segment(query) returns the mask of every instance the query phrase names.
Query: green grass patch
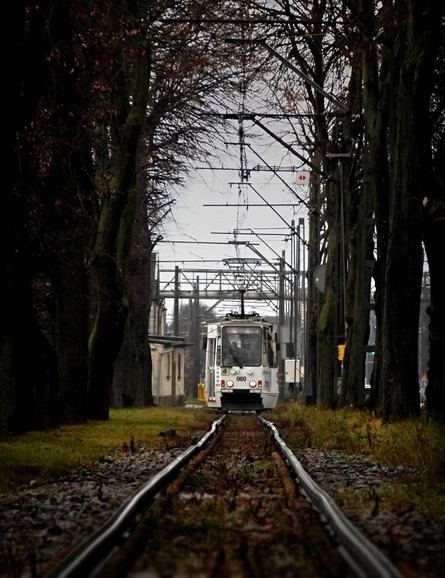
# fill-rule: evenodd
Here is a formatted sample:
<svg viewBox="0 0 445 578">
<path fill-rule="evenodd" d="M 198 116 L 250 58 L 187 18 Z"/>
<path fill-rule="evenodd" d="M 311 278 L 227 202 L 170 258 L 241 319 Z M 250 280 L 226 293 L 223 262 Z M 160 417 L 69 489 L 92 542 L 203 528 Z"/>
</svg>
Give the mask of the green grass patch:
<svg viewBox="0 0 445 578">
<path fill-rule="evenodd" d="M 138 451 L 143 448 L 162 447 L 166 440 L 158 435 L 163 429 L 175 428 L 176 434 L 187 441 L 195 432 L 206 430 L 208 425 L 215 419 L 215 413 L 202 409 L 189 409 L 169 407 L 155 407 L 153 408 L 110 410 L 110 420 L 62 427 L 50 430 L 29 432 L 18 436 L 0 438 L 0 491 L 4 492 L 17 484 L 27 484 L 32 480 L 41 481 L 88 465 L 106 455 L 115 455 L 123 451 Z"/>
<path fill-rule="evenodd" d="M 391 467 L 408 466 L 415 468 L 395 482 L 364 488 L 360 490 L 347 488 L 334 497 L 340 506 L 367 512 L 373 515 L 380 509 L 408 510 L 423 507 L 437 513 L 445 513 L 445 426 L 421 419 L 412 419 L 385 425 L 371 413 L 350 408 L 338 410 L 323 409 L 303 406 L 294 402 L 281 404 L 272 412 L 268 413 L 267 418 L 280 427 L 286 428 L 286 440 L 295 447 L 310 447 L 341 450 L 351 454 L 369 456 L 375 463 Z"/>
<path fill-rule="evenodd" d="M 445 495 L 442 489 L 436 487 L 436 491 L 427 483 L 392 483 L 387 485 L 383 484 L 377 487 L 373 486 L 354 491 L 350 489 L 345 489 L 335 497 L 336 501 L 340 507 L 366 512 L 374 516 L 380 509 L 386 509 L 398 511 L 410 511 L 414 509 L 428 509 L 441 517 L 445 511 Z"/>
<path fill-rule="evenodd" d="M 430 423 L 422 419 L 412 419 L 384 425 L 380 419 L 374 417 L 371 413 L 350 408 L 337 410 L 322 409 L 314 407 L 308 407 L 293 402 L 279 405 L 273 412 L 268 413 L 267 418 L 278 426 L 287 428 L 293 442 L 300 447 L 314 447 L 343 450 L 352 454 L 361 454 L 373 457 L 380 464 L 391 466 L 412 466 L 420 470 L 424 478 L 445 483 L 445 425 Z"/>
</svg>

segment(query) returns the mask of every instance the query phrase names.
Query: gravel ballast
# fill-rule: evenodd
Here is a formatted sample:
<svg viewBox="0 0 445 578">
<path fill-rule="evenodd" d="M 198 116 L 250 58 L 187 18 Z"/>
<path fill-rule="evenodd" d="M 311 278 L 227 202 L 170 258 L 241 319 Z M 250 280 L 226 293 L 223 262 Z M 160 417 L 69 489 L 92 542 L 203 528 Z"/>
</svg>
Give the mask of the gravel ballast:
<svg viewBox="0 0 445 578">
<path fill-rule="evenodd" d="M 82 539 L 103 523 L 107 518 L 128 496 L 185 450 L 182 445 L 175 446 L 172 439 L 170 446 L 103 458 L 89 467 L 43 484 L 36 483 L 7 494 L 0 495 L 0 509 L 1 557 L 0 576 L 29 577 L 44 575 L 54 563 Z M 303 449 L 295 452 L 308 473 L 341 505 L 344 493 L 353 491 L 362 492 L 366 498 L 360 508 L 344 506 L 345 513 L 397 566 L 405 577 L 437 578 L 445 573 L 445 512 L 433 512 L 404 505 L 397 509 L 386 508 L 385 503 L 380 497 L 382 489 L 390 484 L 408 483 L 412 470 L 401 467 L 395 468 L 379 467 L 366 457 L 350 455 L 334 450 Z"/>
</svg>

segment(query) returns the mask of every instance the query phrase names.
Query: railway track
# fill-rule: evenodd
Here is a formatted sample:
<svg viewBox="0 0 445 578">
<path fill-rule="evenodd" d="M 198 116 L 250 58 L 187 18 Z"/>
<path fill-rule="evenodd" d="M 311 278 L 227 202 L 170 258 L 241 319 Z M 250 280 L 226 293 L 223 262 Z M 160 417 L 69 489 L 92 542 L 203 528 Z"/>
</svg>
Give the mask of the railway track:
<svg viewBox="0 0 445 578">
<path fill-rule="evenodd" d="M 327 494 L 313 482 L 281 438 L 273 424 L 253 414 L 241 415 L 229 414 L 214 422 L 210 431 L 195 445 L 189 448 L 126 500 L 104 525 L 79 545 L 61 562 L 47 574 L 48 578 L 97 576 L 101 578 L 150 576 L 207 577 L 242 577 L 333 576 L 398 577 L 398 571 L 338 510 Z"/>
</svg>

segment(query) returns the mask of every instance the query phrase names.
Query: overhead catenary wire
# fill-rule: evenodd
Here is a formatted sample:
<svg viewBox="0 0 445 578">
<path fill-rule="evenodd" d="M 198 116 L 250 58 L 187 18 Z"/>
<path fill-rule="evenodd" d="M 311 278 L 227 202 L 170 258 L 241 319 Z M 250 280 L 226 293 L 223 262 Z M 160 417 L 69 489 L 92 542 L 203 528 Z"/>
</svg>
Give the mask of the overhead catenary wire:
<svg viewBox="0 0 445 578">
<path fill-rule="evenodd" d="M 249 148 L 265 165 L 288 189 L 299 201 L 301 203 L 309 209 L 309 203 L 301 197 L 296 192 L 280 175 L 278 171 L 272 165 L 268 164 L 256 150 L 250 145 L 248 145 Z"/>
</svg>

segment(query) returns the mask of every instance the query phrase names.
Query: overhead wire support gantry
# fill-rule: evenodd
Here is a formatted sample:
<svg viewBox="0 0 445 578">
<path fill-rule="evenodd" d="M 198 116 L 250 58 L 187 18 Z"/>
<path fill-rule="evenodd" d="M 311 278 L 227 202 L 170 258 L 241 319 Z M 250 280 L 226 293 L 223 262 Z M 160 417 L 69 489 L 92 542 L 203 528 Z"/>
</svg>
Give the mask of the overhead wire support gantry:
<svg viewBox="0 0 445 578">
<path fill-rule="evenodd" d="M 251 121 L 265 132 L 292 154 L 298 158 L 315 172 L 327 180 L 332 177 L 326 173 L 311 161 L 303 156 L 302 154 L 297 151 L 274 132 L 260 121 L 259 122 L 258 117 L 266 117 L 262 114 L 250 113 L 243 114 L 243 120 L 249 120 Z M 229 113 L 204 113 L 208 116 L 213 116 L 224 119 L 235 120 L 239 118 L 239 114 Z M 285 118 L 286 114 L 282 116 Z"/>
</svg>

